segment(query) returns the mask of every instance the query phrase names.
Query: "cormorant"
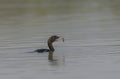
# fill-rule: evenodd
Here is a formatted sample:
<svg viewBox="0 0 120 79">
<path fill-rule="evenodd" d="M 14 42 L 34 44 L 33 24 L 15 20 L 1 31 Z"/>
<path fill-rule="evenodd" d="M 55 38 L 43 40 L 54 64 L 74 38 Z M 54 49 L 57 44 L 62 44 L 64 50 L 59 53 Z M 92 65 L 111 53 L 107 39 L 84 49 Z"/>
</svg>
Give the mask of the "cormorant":
<svg viewBox="0 0 120 79">
<path fill-rule="evenodd" d="M 53 44 L 54 42 L 60 40 L 58 39 L 62 39 L 63 43 L 64 42 L 64 38 L 60 36 L 54 35 L 50 37 L 49 38 L 47 42 L 49 49 L 38 49 L 33 52 L 37 52 L 39 53 L 50 52 L 54 52 L 55 50 L 53 46 Z"/>
</svg>

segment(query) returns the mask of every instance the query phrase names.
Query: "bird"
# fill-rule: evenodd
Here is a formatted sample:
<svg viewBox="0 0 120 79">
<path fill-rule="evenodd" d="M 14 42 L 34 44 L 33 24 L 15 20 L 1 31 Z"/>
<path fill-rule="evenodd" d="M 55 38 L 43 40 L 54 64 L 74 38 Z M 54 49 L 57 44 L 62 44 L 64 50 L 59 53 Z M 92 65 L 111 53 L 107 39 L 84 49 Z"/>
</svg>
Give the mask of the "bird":
<svg viewBox="0 0 120 79">
<path fill-rule="evenodd" d="M 48 48 L 50 49 L 37 49 L 32 52 L 36 52 L 39 53 L 50 52 L 54 52 L 55 50 L 53 46 L 53 43 L 59 40 L 59 39 L 63 39 L 62 40 L 64 43 L 64 38 L 60 36 L 56 35 L 51 35 L 53 36 L 50 36 L 47 42 Z"/>
</svg>

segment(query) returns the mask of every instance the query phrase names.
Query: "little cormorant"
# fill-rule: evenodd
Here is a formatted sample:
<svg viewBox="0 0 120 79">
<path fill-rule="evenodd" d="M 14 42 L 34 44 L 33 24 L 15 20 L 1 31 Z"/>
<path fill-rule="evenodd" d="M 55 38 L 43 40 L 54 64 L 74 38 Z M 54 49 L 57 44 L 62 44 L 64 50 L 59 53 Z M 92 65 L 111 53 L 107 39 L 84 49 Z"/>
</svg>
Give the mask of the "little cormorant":
<svg viewBox="0 0 120 79">
<path fill-rule="evenodd" d="M 53 43 L 59 39 L 63 39 L 62 40 L 64 43 L 64 38 L 60 36 L 54 35 L 50 37 L 49 38 L 47 42 L 49 49 L 38 49 L 33 52 L 37 52 L 39 53 L 48 52 L 54 52 L 55 50 L 53 46 Z"/>
</svg>

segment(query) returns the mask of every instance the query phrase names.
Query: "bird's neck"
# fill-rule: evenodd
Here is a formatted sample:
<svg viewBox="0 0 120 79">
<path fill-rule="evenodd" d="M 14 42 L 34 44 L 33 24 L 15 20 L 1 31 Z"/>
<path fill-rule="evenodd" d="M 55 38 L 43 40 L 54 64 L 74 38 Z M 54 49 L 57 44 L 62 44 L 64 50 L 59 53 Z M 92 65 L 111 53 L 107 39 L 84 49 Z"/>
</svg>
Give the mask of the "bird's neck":
<svg viewBox="0 0 120 79">
<path fill-rule="evenodd" d="M 55 50 L 52 43 L 49 41 L 48 42 L 48 46 L 50 50 L 50 51 L 54 52 Z"/>
</svg>

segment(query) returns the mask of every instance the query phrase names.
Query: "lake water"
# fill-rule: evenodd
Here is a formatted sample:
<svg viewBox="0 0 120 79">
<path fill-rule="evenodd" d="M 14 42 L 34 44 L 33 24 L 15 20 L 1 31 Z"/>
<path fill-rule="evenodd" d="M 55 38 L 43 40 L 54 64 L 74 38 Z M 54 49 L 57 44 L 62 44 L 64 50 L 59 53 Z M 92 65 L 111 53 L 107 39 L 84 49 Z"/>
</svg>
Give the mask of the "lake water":
<svg viewBox="0 0 120 79">
<path fill-rule="evenodd" d="M 1 0 L 0 3 L 0 42 L 0 78 L 5 79 L 74 79 L 119 79 L 120 77 L 120 20 L 120 1 L 118 0 L 111 1 L 111 0 L 81 0 L 60 0 L 58 1 L 54 0 L 50 1 L 50 0 L 46 1 L 42 0 L 26 0 L 28 1 L 20 0 L 5 1 Z M 25 53 L 40 48 L 47 48 L 47 43 L 46 45 L 47 39 L 52 35 L 60 35 L 65 38 L 65 42 L 63 44 L 61 41 L 54 43 L 55 48 L 56 50 L 53 57 L 56 60 L 52 61 L 48 61 L 48 53 L 39 54 L 37 53 Z"/>
</svg>

